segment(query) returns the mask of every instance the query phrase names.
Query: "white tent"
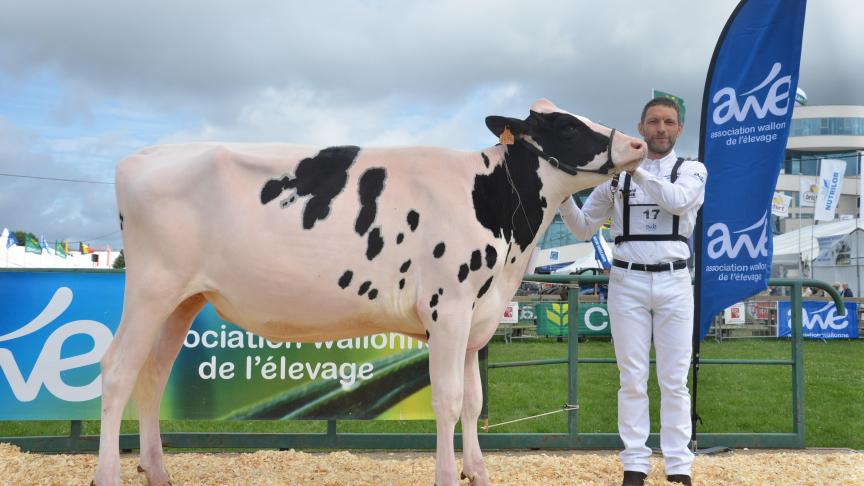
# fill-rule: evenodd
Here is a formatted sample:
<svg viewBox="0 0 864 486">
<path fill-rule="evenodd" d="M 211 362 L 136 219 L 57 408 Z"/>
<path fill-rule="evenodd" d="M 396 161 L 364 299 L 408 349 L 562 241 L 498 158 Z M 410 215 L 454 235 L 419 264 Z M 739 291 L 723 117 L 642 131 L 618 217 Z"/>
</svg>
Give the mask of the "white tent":
<svg viewBox="0 0 864 486">
<path fill-rule="evenodd" d="M 774 251 L 773 255 L 775 264 L 797 264 L 799 259 L 804 262 L 811 262 L 819 255 L 819 246 L 818 239 L 834 236 L 848 235 L 857 229 L 864 229 L 864 220 L 858 219 L 842 220 L 808 226 L 777 236 L 773 238 Z"/>
</svg>

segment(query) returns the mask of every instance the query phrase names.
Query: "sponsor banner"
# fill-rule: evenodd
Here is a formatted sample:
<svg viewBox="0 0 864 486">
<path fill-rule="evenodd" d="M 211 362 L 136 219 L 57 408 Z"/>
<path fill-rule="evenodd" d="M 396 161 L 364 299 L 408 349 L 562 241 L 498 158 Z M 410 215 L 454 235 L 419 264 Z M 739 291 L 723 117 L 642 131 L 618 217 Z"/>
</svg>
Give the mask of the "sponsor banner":
<svg viewBox="0 0 864 486">
<path fill-rule="evenodd" d="M 799 206 L 804 207 L 813 207 L 815 206 L 818 193 L 818 186 L 815 178 L 807 177 L 800 177 L 799 182 Z"/>
<path fill-rule="evenodd" d="M 807 338 L 828 339 L 855 339 L 859 338 L 858 304 L 854 302 L 844 302 L 846 316 L 840 316 L 833 301 L 828 302 L 804 300 L 802 304 L 802 312 L 803 336 Z M 777 332 L 779 337 L 791 337 L 791 301 L 779 301 L 778 306 L 778 321 Z"/>
<path fill-rule="evenodd" d="M 502 316 L 499 320 L 499 323 L 518 323 L 520 315 L 519 312 L 519 303 L 515 302 L 510 302 L 505 308 Z"/>
<path fill-rule="evenodd" d="M 842 184 L 845 173 L 846 163 L 844 160 L 831 159 L 822 159 L 818 185 L 819 189 L 815 205 L 814 216 L 814 220 L 827 221 L 833 221 L 837 205 L 841 196 Z"/>
<path fill-rule="evenodd" d="M 746 320 L 745 303 L 738 303 L 726 308 L 724 311 L 724 322 L 727 324 L 745 324 Z"/>
<path fill-rule="evenodd" d="M 569 304 L 565 303 L 538 303 L 534 305 L 537 318 L 537 335 L 542 336 L 568 336 L 569 318 L 568 314 Z M 583 336 L 611 336 L 607 304 L 583 303 L 579 305 L 577 313 L 578 333 Z"/>
<path fill-rule="evenodd" d="M 770 214 L 773 195 L 786 147 L 798 77 L 806 0 L 745 0 L 740 2 L 724 28 L 716 46 L 706 81 L 701 118 L 700 157 L 707 167 L 708 176 L 700 222 L 695 233 L 697 262 L 696 289 L 699 330 L 699 339 L 703 339 L 716 315 L 725 308 L 767 288 L 773 250 Z"/>
<path fill-rule="evenodd" d="M 847 266 L 851 264 L 852 256 L 852 245 L 854 242 L 850 240 L 851 233 L 846 235 L 837 235 L 825 237 L 817 237 L 817 241 L 819 246 L 819 254 L 813 261 L 813 267 L 820 267 Z"/>
<path fill-rule="evenodd" d="M 161 419 L 433 419 L 428 370 L 428 348 L 425 343 L 394 333 L 315 343 L 283 343 L 266 340 L 219 318 L 208 304 L 195 320 L 187 334 L 165 390 L 161 406 Z M 0 272 L 0 368 L 0 420 L 87 420 L 100 419 L 101 373 L 99 362 L 108 347 L 120 321 L 125 275 L 121 273 Z M 128 407 L 125 418 L 138 418 L 134 408 Z"/>
<path fill-rule="evenodd" d="M 775 191 L 772 201 L 772 214 L 781 218 L 785 218 L 788 217 L 790 204 L 792 199 L 791 197 L 781 193 Z"/>
<path fill-rule="evenodd" d="M 591 241 L 595 251 L 595 259 L 603 269 L 611 269 L 611 264 L 609 258 L 611 251 L 608 244 L 603 237 L 600 230 L 592 236 Z"/>
</svg>

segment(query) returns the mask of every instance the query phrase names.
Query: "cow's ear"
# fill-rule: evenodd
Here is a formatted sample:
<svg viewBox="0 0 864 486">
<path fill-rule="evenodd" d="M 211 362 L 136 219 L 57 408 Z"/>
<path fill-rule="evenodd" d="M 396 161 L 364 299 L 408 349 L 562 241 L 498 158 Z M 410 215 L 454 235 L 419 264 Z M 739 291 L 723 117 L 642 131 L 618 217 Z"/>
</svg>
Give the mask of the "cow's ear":
<svg viewBox="0 0 864 486">
<path fill-rule="evenodd" d="M 485 120 L 487 126 L 493 134 L 500 138 L 502 131 L 508 126 L 510 131 L 513 135 L 530 134 L 530 126 L 523 120 L 500 116 L 488 116 Z"/>
</svg>

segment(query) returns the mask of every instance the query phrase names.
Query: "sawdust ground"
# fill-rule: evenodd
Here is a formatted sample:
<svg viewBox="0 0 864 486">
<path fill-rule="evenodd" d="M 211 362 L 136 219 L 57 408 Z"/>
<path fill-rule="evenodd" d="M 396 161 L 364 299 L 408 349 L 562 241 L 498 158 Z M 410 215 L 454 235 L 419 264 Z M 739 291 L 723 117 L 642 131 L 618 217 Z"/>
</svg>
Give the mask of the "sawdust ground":
<svg viewBox="0 0 864 486">
<path fill-rule="evenodd" d="M 347 452 L 313 453 L 268 450 L 249 453 L 166 453 L 166 464 L 175 485 L 314 485 L 318 486 L 357 485 L 431 485 L 434 481 L 434 454 L 430 452 Z M 864 453 L 840 450 L 766 451 L 744 450 L 721 454 L 697 457 L 694 466 L 694 484 L 718 486 L 727 485 L 864 485 Z M 514 451 L 485 453 L 487 469 L 494 484 L 519 486 L 536 485 L 619 485 L 622 469 L 614 451 Z M 16 446 L 0 443 L 0 485 L 88 485 L 96 465 L 96 456 L 92 454 L 42 454 L 21 452 Z M 145 484 L 144 476 L 136 472 L 137 456 L 129 453 L 121 458 L 123 484 L 136 485 Z M 656 457 L 652 459 L 653 468 L 646 485 L 666 485 L 661 459 Z"/>
</svg>

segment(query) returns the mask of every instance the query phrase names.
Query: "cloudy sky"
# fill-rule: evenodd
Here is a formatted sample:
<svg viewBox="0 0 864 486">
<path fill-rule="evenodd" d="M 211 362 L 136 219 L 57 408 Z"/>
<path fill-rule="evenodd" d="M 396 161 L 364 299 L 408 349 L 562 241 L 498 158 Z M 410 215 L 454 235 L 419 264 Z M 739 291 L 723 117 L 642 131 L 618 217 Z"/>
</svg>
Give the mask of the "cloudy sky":
<svg viewBox="0 0 864 486">
<path fill-rule="evenodd" d="M 50 241 L 64 239 L 121 247 L 112 182 L 117 160 L 147 145 L 198 140 L 237 141 L 277 141 L 315 145 L 355 144 L 377 146 L 423 144 L 475 150 L 496 143 L 482 121 L 490 114 L 525 117 L 533 100 L 545 96 L 563 108 L 635 135 L 639 112 L 654 88 L 683 96 L 688 107 L 685 133 L 678 145 L 680 155 L 696 156 L 702 90 L 715 41 L 737 1 L 541 1 L 407 1 L 371 0 L 306 2 L 254 0 L 249 2 L 209 0 L 117 2 L 87 0 L 32 2 L 0 1 L 0 226 L 43 234 Z M 806 19 L 800 84 L 813 104 L 864 104 L 864 4 L 859 0 L 810 0 Z M 68 181 L 14 177 L 19 175 L 63 179 Z"/>
</svg>

